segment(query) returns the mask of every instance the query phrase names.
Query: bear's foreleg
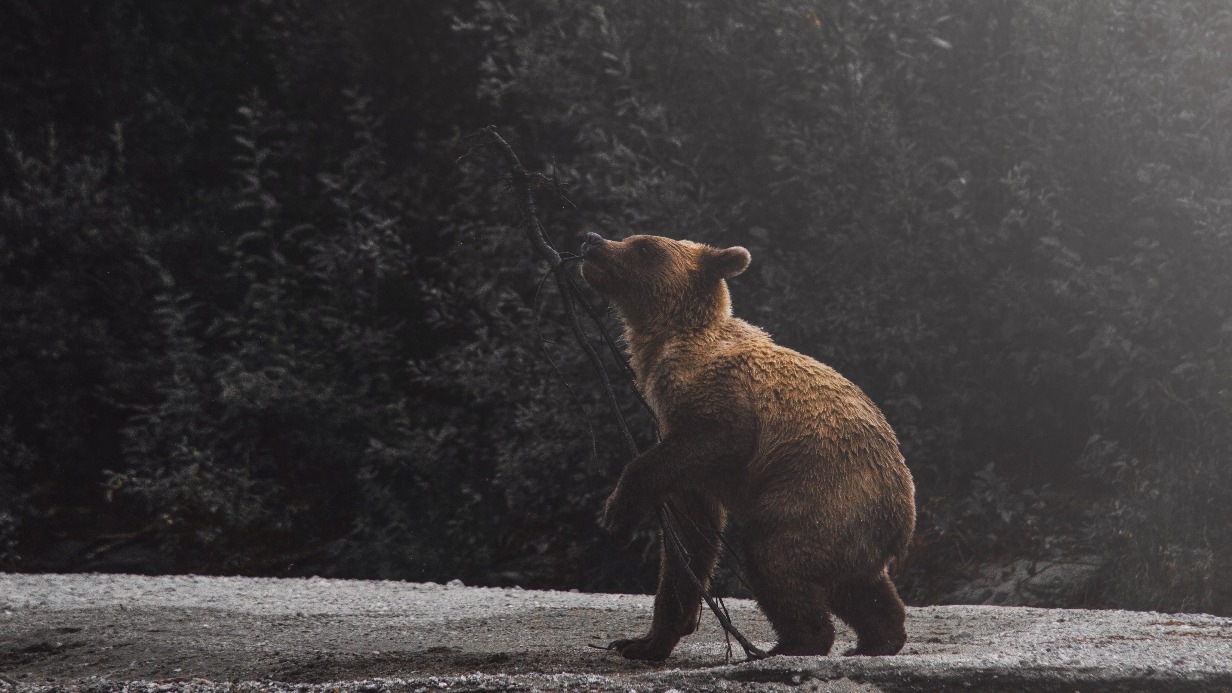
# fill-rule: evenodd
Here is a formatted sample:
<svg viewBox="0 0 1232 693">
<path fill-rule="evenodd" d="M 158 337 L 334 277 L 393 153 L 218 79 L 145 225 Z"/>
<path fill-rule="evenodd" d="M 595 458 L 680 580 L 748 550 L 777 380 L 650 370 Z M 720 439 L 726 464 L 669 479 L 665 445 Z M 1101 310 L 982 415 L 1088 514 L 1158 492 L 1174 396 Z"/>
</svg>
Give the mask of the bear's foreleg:
<svg viewBox="0 0 1232 693">
<path fill-rule="evenodd" d="M 681 638 L 696 630 L 702 596 L 676 556 L 666 545 L 667 537 L 661 537 L 661 558 L 659 582 L 655 600 L 652 624 L 648 634 L 640 638 L 617 640 L 610 645 L 628 659 L 659 661 L 667 658 Z M 668 500 L 670 521 L 688 559 L 689 567 L 707 590 L 717 561 L 719 539 L 726 517 L 721 505 L 695 491 L 672 493 Z"/>
<path fill-rule="evenodd" d="M 751 453 L 751 436 L 741 434 L 734 426 L 695 422 L 680 433 L 670 435 L 657 445 L 630 461 L 606 503 L 603 525 L 621 543 L 628 544 L 637 524 L 650 514 L 673 493 L 690 491 L 699 481 L 711 479 L 741 465 Z M 690 487 L 681 490 L 681 484 Z"/>
</svg>

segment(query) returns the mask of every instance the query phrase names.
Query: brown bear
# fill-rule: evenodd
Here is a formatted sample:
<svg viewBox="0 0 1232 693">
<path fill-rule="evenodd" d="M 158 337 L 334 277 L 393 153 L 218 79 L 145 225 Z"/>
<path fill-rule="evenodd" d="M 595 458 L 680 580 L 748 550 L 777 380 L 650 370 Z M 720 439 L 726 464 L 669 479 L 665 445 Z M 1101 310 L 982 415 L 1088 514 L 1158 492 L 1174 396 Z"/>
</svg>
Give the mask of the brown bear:
<svg viewBox="0 0 1232 693">
<path fill-rule="evenodd" d="M 665 502 L 695 574 L 707 585 L 717 560 L 719 536 L 729 512 L 743 524 L 743 568 L 751 590 L 779 637 L 771 655 L 827 655 L 835 639 L 831 613 L 846 621 L 857 634 L 857 645 L 846 654 L 892 655 L 906 642 L 905 609 L 887 572 L 892 559 L 902 561 L 915 527 L 914 487 L 895 434 L 880 411 L 856 385 L 814 359 L 774 343 L 766 332 L 732 316 L 726 280 L 743 272 L 752 260 L 744 247 L 722 248 L 642 234 L 615 242 L 588 233 L 581 273 L 588 284 L 618 307 L 638 387 L 658 419 L 662 441 L 629 462 L 606 504 L 604 527 L 627 544 L 636 525 Z M 615 641 L 611 646 L 627 658 L 658 661 L 667 658 L 680 639 L 694 631 L 699 615 L 700 593 L 664 548 L 652 624 L 645 637 Z"/>
</svg>

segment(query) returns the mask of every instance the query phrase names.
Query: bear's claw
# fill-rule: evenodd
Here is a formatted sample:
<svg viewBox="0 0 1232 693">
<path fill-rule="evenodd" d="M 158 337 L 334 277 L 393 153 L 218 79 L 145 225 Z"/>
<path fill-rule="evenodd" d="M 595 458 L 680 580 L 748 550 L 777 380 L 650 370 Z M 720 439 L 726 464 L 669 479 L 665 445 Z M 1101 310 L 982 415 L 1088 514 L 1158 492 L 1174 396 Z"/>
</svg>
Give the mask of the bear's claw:
<svg viewBox="0 0 1232 693">
<path fill-rule="evenodd" d="M 627 659 L 646 661 L 663 661 L 667 659 L 673 649 L 674 643 L 670 643 L 648 636 L 642 638 L 622 639 L 611 642 L 609 648 L 617 651 Z"/>
<path fill-rule="evenodd" d="M 628 503 L 622 502 L 623 497 L 613 493 L 609 498 L 606 504 L 604 517 L 602 523 L 603 528 L 617 540 L 622 546 L 626 546 L 632 541 L 634 530 L 641 516 L 632 510 Z"/>
</svg>

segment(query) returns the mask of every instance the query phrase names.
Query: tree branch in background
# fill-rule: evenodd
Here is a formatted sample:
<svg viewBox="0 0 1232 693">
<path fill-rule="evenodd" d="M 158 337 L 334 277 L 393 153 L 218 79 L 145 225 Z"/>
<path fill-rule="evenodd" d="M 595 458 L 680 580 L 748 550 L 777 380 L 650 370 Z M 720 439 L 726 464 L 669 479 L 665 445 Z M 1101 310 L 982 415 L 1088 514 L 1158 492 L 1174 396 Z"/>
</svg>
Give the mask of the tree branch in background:
<svg viewBox="0 0 1232 693">
<path fill-rule="evenodd" d="M 515 201 L 532 247 L 538 256 L 549 264 L 562 299 L 565 315 L 571 332 L 599 376 L 608 402 L 630 455 L 640 454 L 618 402 L 608 374 L 599 355 L 586 337 L 573 302 L 575 298 L 580 301 L 619 363 L 624 364 L 623 358 L 616 349 L 616 342 L 607 332 L 596 313 L 587 304 L 579 286 L 568 274 L 561 255 L 552 244 L 536 211 L 532 181 L 540 178 L 550 185 L 556 185 L 544 176 L 526 170 L 511 147 L 493 125 L 472 133 L 469 139 L 478 140 L 459 161 L 483 146 L 494 146 L 505 161 L 511 180 Z M 661 506 L 657 512 L 661 535 L 669 548 L 670 556 L 665 558 L 679 561 L 692 582 L 725 631 L 739 642 L 749 659 L 765 658 L 766 654 L 750 642 L 733 624 L 690 567 L 683 547 L 671 524 L 666 506 Z M 633 391 L 637 392 L 626 364 L 623 374 Z M 647 404 L 638 392 L 639 402 L 653 416 Z"/>
</svg>

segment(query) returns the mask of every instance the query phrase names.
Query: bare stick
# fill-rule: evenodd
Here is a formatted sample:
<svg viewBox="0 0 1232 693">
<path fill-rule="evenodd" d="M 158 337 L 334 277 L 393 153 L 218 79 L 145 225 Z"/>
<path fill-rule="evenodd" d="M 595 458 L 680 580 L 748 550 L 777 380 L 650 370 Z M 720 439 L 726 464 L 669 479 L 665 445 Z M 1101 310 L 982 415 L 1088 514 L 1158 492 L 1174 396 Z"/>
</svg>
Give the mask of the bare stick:
<svg viewBox="0 0 1232 693">
<path fill-rule="evenodd" d="M 555 280 L 563 301 L 566 316 L 571 332 L 601 378 L 602 384 L 626 445 L 634 455 L 640 454 L 618 403 L 608 375 L 597 352 L 586 338 L 572 302 L 569 298 L 569 288 L 562 257 L 549 242 L 544 228 L 536 213 L 534 197 L 530 182 L 530 176 L 509 144 L 500 135 L 494 126 L 488 126 L 485 130 L 508 165 L 516 193 L 516 204 L 526 223 L 527 235 L 536 253 L 547 262 L 553 271 Z"/>
<path fill-rule="evenodd" d="M 495 146 L 507 163 L 516 195 L 515 200 L 533 249 L 550 267 L 561 296 L 567 321 L 575 339 L 600 377 L 609 404 L 630 454 L 635 457 L 640 453 L 616 398 L 609 376 L 597 352 L 586 337 L 571 298 L 576 297 L 583 302 L 583 306 L 617 359 L 621 359 L 614 342 L 604 328 L 598 316 L 585 301 L 576 282 L 567 274 L 562 256 L 552 245 L 544 227 L 537 215 L 531 181 L 538 176 L 527 171 L 511 147 L 494 126 L 487 126 L 466 139 L 486 134 L 489 141 L 474 145 L 459 160 L 464 159 L 477 149 L 487 144 Z M 663 539 L 725 631 L 738 641 L 750 659 L 759 659 L 768 656 L 744 637 L 735 627 L 722 609 L 710 595 L 690 566 L 682 544 L 670 522 L 666 506 L 660 506 L 657 513 Z M 634 386 L 639 401 L 653 417 L 653 413 Z M 628 366 L 621 360 L 626 379 L 630 378 Z"/>
</svg>

